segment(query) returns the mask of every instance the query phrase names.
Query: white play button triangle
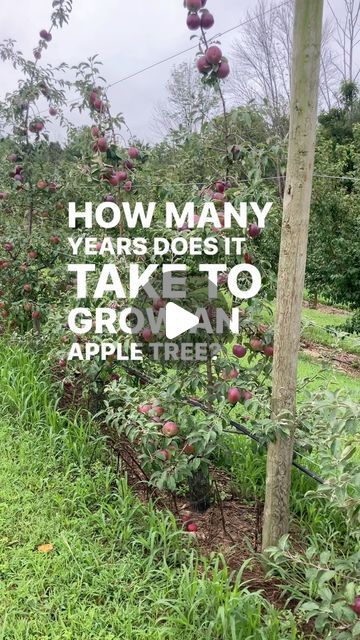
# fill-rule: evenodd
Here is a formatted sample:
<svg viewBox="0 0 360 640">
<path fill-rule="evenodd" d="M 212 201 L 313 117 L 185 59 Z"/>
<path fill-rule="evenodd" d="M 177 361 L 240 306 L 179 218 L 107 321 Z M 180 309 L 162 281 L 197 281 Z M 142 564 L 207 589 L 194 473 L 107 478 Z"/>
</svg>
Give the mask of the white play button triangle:
<svg viewBox="0 0 360 640">
<path fill-rule="evenodd" d="M 195 315 L 185 310 L 174 303 L 170 302 L 166 305 L 165 311 L 166 311 L 165 319 L 166 337 L 171 340 L 191 329 L 199 324 L 199 318 Z"/>
</svg>

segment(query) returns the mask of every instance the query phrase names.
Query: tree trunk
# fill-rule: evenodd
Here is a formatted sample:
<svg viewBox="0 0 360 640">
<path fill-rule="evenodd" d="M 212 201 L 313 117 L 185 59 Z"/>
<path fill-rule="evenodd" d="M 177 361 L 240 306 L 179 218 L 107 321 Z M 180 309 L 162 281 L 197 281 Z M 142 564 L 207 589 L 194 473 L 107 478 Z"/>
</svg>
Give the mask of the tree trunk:
<svg viewBox="0 0 360 640">
<path fill-rule="evenodd" d="M 286 418 L 288 435 L 278 434 L 275 442 L 268 446 L 266 488 L 262 549 L 276 544 L 281 536 L 288 532 L 289 520 L 289 503 L 295 422 L 297 371 L 297 362 L 300 339 L 303 294 L 315 146 L 323 5 L 323 0 L 296 0 L 294 26 L 290 123 L 287 174 L 284 197 L 282 230 L 278 277 L 272 389 L 272 417 L 276 420 Z"/>
<path fill-rule="evenodd" d="M 317 291 L 312 295 L 310 296 L 309 303 L 309 308 L 313 309 L 317 309 L 318 305 L 318 295 Z"/>
<path fill-rule="evenodd" d="M 206 511 L 210 507 L 211 501 L 211 489 L 208 469 L 204 464 L 190 477 L 188 482 L 189 490 L 189 500 L 192 510 L 202 512 Z"/>
</svg>

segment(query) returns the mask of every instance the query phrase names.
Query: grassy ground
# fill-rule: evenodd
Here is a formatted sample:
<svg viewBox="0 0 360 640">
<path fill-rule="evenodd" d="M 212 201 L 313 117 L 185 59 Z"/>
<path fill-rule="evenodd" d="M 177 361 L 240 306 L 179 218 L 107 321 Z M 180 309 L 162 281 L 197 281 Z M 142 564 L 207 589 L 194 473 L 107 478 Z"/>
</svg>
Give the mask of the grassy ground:
<svg viewBox="0 0 360 640">
<path fill-rule="evenodd" d="M 94 446 L 91 425 L 77 418 L 71 420 L 58 413 L 49 396 L 47 379 L 33 356 L 20 349 L 13 350 L 0 341 L 0 358 L 3 363 L 0 374 L 0 570 L 2 580 L 0 590 L 0 640 L 141 640 L 204 639 L 225 640 L 288 640 L 301 638 L 289 613 L 276 611 L 258 594 L 250 593 L 240 585 L 241 576 L 231 582 L 226 568 L 221 568 L 216 559 L 209 563 L 197 557 L 188 536 L 179 530 L 172 515 L 141 504 L 129 490 L 124 480 L 118 481 L 106 460 L 101 442 L 93 460 Z M 43 544 L 51 544 L 55 548 L 48 553 L 41 553 L 37 546 Z"/>
<path fill-rule="evenodd" d="M 180 532 L 173 516 L 140 504 L 124 482 L 115 478 L 100 442 L 93 460 L 94 438 L 91 425 L 79 419 L 69 419 L 57 411 L 49 395 L 47 379 L 33 356 L 18 348 L 14 350 L 0 341 L 0 359 L 3 363 L 0 374 L 0 569 L 2 581 L 0 588 L 0 640 L 50 640 L 135 639 L 169 640 L 177 638 L 227 640 L 288 640 L 301 638 L 290 613 L 275 611 L 259 594 L 249 594 L 239 578 L 234 585 L 227 571 L 214 561 L 210 563 L 198 558 L 187 535 Z M 339 539 L 343 539 L 346 526 L 335 511 L 314 500 L 303 500 L 304 494 L 314 487 L 312 480 L 293 470 L 292 506 L 295 522 L 300 525 L 321 544 L 338 532 Z M 226 448 L 226 467 L 232 466 L 235 480 L 243 496 L 263 495 L 265 471 L 265 454 L 255 450 L 248 439 L 231 437 Z M 299 400 L 307 389 L 342 389 L 354 399 L 360 398 L 359 381 L 302 355 L 299 365 Z M 317 328 L 344 321 L 344 317 L 306 309 L 303 319 L 316 322 Z M 55 548 L 49 553 L 38 552 L 38 544 L 51 543 Z M 300 460 L 317 471 L 312 460 Z"/>
<path fill-rule="evenodd" d="M 349 353 L 360 354 L 360 336 L 356 335 L 344 335 L 343 325 L 350 318 L 349 314 L 344 311 L 343 313 L 329 313 L 319 309 L 302 308 L 302 338 L 311 341 L 330 347 L 343 350 Z M 269 312 L 264 314 L 263 321 L 273 323 L 274 319 L 273 312 L 274 314 L 275 304 L 271 304 L 269 308 Z"/>
<path fill-rule="evenodd" d="M 340 389 L 350 396 L 354 400 L 358 399 L 360 402 L 360 379 L 346 374 L 336 370 L 332 365 L 324 365 L 317 362 L 312 358 L 305 355 L 300 356 L 298 368 L 299 389 L 298 398 L 300 402 L 303 397 L 305 390 L 312 391 L 327 388 L 332 391 Z"/>
<path fill-rule="evenodd" d="M 331 347 L 340 349 L 349 353 L 360 354 L 360 336 L 351 335 L 345 336 L 342 326 L 349 319 L 349 315 L 343 314 L 334 314 L 323 312 L 322 310 L 307 309 L 303 309 L 302 315 L 303 327 L 303 338 Z"/>
</svg>

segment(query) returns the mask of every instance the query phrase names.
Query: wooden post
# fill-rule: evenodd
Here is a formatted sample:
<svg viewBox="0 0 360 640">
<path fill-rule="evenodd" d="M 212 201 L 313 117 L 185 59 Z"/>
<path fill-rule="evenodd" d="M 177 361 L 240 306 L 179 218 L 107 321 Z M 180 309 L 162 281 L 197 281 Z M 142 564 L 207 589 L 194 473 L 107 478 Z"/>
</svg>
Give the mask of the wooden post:
<svg viewBox="0 0 360 640">
<path fill-rule="evenodd" d="M 316 133 L 321 40 L 322 30 L 323 0 L 296 0 L 292 60 L 292 77 L 289 138 L 287 172 L 283 206 L 283 216 L 278 276 L 274 347 L 274 359 L 272 389 L 272 416 L 276 421 L 285 415 L 289 432 L 287 437 L 279 434 L 275 442 L 268 446 L 266 488 L 262 549 L 276 545 L 280 537 L 288 532 L 289 520 L 289 503 L 296 406 L 297 363 L 300 340 L 301 317 L 306 259 Z"/>
</svg>

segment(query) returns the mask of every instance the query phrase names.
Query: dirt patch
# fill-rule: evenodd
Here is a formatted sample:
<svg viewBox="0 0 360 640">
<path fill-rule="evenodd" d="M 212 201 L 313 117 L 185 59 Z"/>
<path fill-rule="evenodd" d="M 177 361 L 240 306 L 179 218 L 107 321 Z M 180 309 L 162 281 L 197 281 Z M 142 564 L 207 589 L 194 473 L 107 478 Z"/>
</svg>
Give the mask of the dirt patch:
<svg viewBox="0 0 360 640">
<path fill-rule="evenodd" d="M 328 363 L 332 365 L 337 369 L 351 376 L 356 378 L 360 377 L 360 356 L 342 351 L 313 342 L 309 341 L 301 341 L 301 351 L 302 353 L 320 361 Z"/>
</svg>

